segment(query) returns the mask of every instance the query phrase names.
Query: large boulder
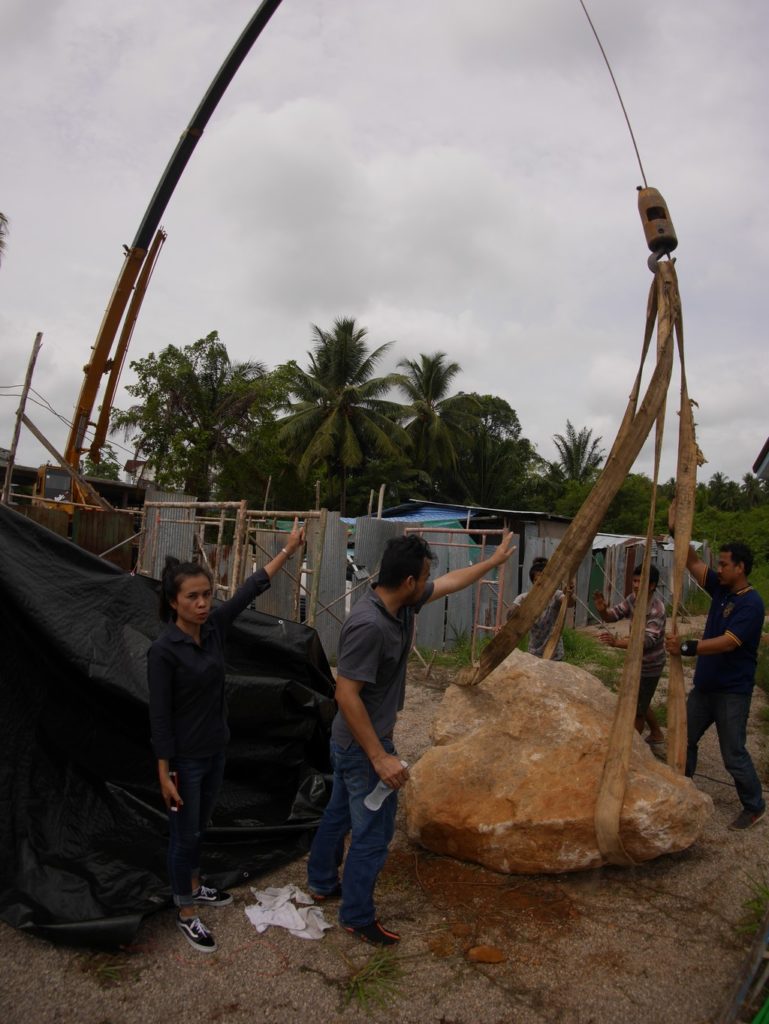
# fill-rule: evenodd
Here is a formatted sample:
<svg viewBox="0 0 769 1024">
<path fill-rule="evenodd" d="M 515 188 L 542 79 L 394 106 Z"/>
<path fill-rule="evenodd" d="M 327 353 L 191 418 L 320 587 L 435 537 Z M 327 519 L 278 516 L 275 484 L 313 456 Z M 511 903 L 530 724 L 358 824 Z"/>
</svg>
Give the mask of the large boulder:
<svg viewBox="0 0 769 1024">
<path fill-rule="evenodd" d="M 595 805 L 617 699 L 589 672 L 568 664 L 542 660 L 516 650 L 477 687 L 449 687 L 433 725 L 434 744 L 411 770 L 411 781 L 404 791 L 408 836 L 430 850 L 508 873 L 556 873 L 595 868 L 605 863 L 598 848 L 594 828 Z M 634 733 L 627 788 L 621 814 L 620 838 L 627 853 L 637 863 L 689 847 L 697 839 L 713 809 L 711 798 L 653 756 L 647 744 Z"/>
</svg>

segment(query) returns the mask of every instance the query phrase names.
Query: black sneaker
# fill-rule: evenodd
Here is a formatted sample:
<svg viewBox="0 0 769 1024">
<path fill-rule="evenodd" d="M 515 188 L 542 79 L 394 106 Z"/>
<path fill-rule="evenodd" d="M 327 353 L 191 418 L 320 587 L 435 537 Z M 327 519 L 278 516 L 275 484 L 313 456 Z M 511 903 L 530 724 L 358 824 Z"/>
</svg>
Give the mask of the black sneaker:
<svg viewBox="0 0 769 1024">
<path fill-rule="evenodd" d="M 765 816 L 765 808 L 758 812 L 753 812 L 743 809 L 740 813 L 727 827 L 731 830 L 745 830 L 749 829 L 758 823 Z"/>
<path fill-rule="evenodd" d="M 389 946 L 397 944 L 400 940 L 400 935 L 384 928 L 379 921 L 375 921 L 367 926 L 358 927 L 343 925 L 342 926 L 346 932 L 359 938 L 363 941 L 380 946 Z"/>
<path fill-rule="evenodd" d="M 193 894 L 195 904 L 202 904 L 219 907 L 228 905 L 233 902 L 233 898 L 231 894 L 212 887 L 201 885 Z"/>
<path fill-rule="evenodd" d="M 205 927 L 197 916 L 185 918 L 177 916 L 176 923 L 177 927 L 192 946 L 201 952 L 212 953 L 216 951 L 218 947 L 212 933 Z"/>
</svg>

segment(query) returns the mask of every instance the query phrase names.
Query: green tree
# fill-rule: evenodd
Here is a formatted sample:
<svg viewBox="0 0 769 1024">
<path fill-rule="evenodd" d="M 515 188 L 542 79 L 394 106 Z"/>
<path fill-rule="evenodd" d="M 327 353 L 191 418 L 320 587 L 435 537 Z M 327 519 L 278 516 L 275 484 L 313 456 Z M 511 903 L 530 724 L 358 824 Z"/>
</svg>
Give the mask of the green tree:
<svg viewBox="0 0 769 1024">
<path fill-rule="evenodd" d="M 752 550 L 755 558 L 754 568 L 750 575 L 751 583 L 758 589 L 765 601 L 769 601 L 769 505 L 763 504 L 746 511 L 742 510 L 733 511 L 721 509 L 711 506 L 695 513 L 692 534 L 694 538 L 707 540 L 712 551 L 717 551 L 722 542 L 741 541 L 748 544 Z"/>
<path fill-rule="evenodd" d="M 154 469 L 156 481 L 162 486 L 180 487 L 200 500 L 209 500 L 217 471 L 225 460 L 236 455 L 249 435 L 264 387 L 265 369 L 257 362 L 231 363 L 225 346 L 215 331 L 191 345 L 181 348 L 170 345 L 160 352 L 130 363 L 138 381 L 125 389 L 139 402 L 127 410 L 114 410 L 111 423 L 112 432 L 121 431 L 144 456 Z"/>
<path fill-rule="evenodd" d="M 103 479 L 119 481 L 120 465 L 115 450 L 111 445 L 105 444 L 101 450 L 101 458 L 98 463 L 94 462 L 90 455 L 85 456 L 82 463 L 82 473 L 86 476 L 94 476 Z"/>
<path fill-rule="evenodd" d="M 748 509 L 753 508 L 764 503 L 766 499 L 765 491 L 761 488 L 761 481 L 751 473 L 746 473 L 743 477 L 740 487 L 741 495 L 741 507 Z"/>
<path fill-rule="evenodd" d="M 555 434 L 553 438 L 558 454 L 558 460 L 552 464 L 565 481 L 588 482 L 594 480 L 603 461 L 603 451 L 600 447 L 601 437 L 593 438 L 591 429 L 584 427 L 577 432 L 571 423 L 567 418 L 565 435 Z"/>
<path fill-rule="evenodd" d="M 652 479 L 644 474 L 630 472 L 609 506 L 602 525 L 604 531 L 613 533 L 642 535 L 646 532 L 652 492 Z M 658 503 L 664 503 L 666 510 L 669 503 L 663 495 L 658 494 Z M 667 532 L 667 518 L 666 514 L 660 532 Z M 659 509 L 655 518 L 655 532 L 660 524 Z"/>
<path fill-rule="evenodd" d="M 739 485 L 720 472 L 716 472 L 711 477 L 707 486 L 709 504 L 716 508 L 728 511 L 736 511 L 741 505 Z"/>
<path fill-rule="evenodd" d="M 292 367 L 284 363 L 265 375 L 261 382 L 262 386 L 257 409 L 252 408 L 251 423 L 247 434 L 231 454 L 225 453 L 215 480 L 214 497 L 219 500 L 247 500 L 249 508 L 284 509 L 298 509 L 314 507 L 315 500 L 312 486 L 299 478 L 295 460 L 288 456 L 281 442 L 279 417 L 285 405 Z"/>
<path fill-rule="evenodd" d="M 287 452 L 296 459 L 300 478 L 306 479 L 313 467 L 324 467 L 326 474 L 329 503 L 338 497 L 340 512 L 346 514 L 348 477 L 353 472 L 360 471 L 370 458 L 397 458 L 409 444 L 409 437 L 398 422 L 403 415 L 403 406 L 382 397 L 402 379 L 397 373 L 375 378 L 374 373 L 378 362 L 393 343 L 387 343 L 370 352 L 366 343 L 367 330 L 351 318 L 338 318 L 330 332 L 312 324 L 314 344 L 306 371 L 294 364 L 290 380 L 290 392 L 297 400 L 287 404 L 291 411 L 281 422 L 280 436 Z"/>
<path fill-rule="evenodd" d="M 405 428 L 412 442 L 414 464 L 433 478 L 455 473 L 457 466 L 457 443 L 468 441 L 472 414 L 477 411 L 477 403 L 473 397 L 460 393 L 456 395 L 449 395 L 451 383 L 461 369 L 459 363 L 447 361 L 446 353 L 438 352 L 431 355 L 421 354 L 417 360 L 404 359 L 397 364 L 405 372 L 398 385 L 408 399 Z"/>
<path fill-rule="evenodd" d="M 522 428 L 516 411 L 501 396 L 473 394 L 467 395 L 475 404 L 474 416 L 458 445 L 459 468 L 458 481 L 460 490 L 451 496 L 451 500 L 487 507 L 510 508 L 527 508 L 532 498 L 538 469 L 541 462 L 529 440 L 522 436 Z"/>
<path fill-rule="evenodd" d="M 374 512 L 377 508 L 380 486 L 385 484 L 384 501 L 385 507 L 398 504 L 412 498 L 431 499 L 434 494 L 434 485 L 430 476 L 415 466 L 409 455 L 404 453 L 397 456 L 367 459 L 365 466 L 348 480 L 347 499 L 348 507 L 363 515 L 367 511 L 372 490 Z"/>
</svg>

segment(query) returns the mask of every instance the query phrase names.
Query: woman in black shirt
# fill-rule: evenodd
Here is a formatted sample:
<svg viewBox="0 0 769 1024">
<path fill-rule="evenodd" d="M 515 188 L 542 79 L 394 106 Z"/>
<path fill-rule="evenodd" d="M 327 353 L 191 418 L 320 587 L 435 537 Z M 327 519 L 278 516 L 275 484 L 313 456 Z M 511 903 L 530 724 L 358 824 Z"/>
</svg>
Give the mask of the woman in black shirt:
<svg viewBox="0 0 769 1024">
<path fill-rule="evenodd" d="M 217 947 L 213 936 L 197 916 L 198 905 L 224 906 L 232 902 L 232 895 L 201 884 L 199 867 L 203 833 L 214 807 L 224 772 L 224 751 L 230 735 L 227 719 L 224 646 L 227 627 L 257 596 L 269 588 L 272 577 L 304 543 L 304 531 L 296 521 L 281 552 L 244 582 L 231 599 L 212 608 L 213 586 L 209 571 L 201 565 L 167 558 L 161 586 L 160 615 L 169 626 L 148 651 L 148 672 L 153 749 L 158 761 L 158 774 L 162 797 L 169 811 L 168 869 L 174 901 L 178 909 L 177 926 L 191 945 L 203 952 L 214 952 Z"/>
</svg>

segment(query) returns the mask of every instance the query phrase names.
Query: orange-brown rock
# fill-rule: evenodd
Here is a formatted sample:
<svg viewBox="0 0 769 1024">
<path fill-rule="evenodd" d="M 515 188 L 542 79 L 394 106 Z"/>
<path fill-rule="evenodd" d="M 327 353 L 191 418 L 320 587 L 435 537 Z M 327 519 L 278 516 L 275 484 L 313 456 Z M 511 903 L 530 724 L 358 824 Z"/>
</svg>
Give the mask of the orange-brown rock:
<svg viewBox="0 0 769 1024">
<path fill-rule="evenodd" d="M 617 698 L 593 676 L 579 667 L 535 658 L 516 650 L 477 687 L 449 687 L 433 725 L 434 744 L 411 770 L 411 780 L 404 793 L 409 837 L 434 852 L 474 862 L 507 873 L 567 872 L 598 867 L 604 863 L 597 845 L 593 824 L 595 804 Z M 628 782 L 621 814 L 620 837 L 625 850 L 636 863 L 689 847 L 698 837 L 712 811 L 712 800 L 654 756 L 639 736 L 634 733 Z"/>
<path fill-rule="evenodd" d="M 466 955 L 468 960 L 479 963 L 488 963 L 490 964 L 504 962 L 506 958 L 504 953 L 496 947 L 488 946 L 476 946 L 468 950 Z"/>
</svg>

